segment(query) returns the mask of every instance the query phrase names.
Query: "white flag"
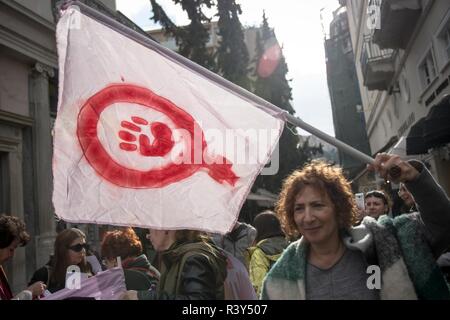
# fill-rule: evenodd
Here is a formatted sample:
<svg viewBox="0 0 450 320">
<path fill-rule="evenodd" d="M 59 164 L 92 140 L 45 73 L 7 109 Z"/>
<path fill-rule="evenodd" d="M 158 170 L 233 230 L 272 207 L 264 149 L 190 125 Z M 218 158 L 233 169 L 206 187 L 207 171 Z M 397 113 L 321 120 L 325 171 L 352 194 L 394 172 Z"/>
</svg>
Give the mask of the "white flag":
<svg viewBox="0 0 450 320">
<path fill-rule="evenodd" d="M 57 26 L 57 41 L 59 60 L 59 104 L 55 126 L 53 167 L 54 179 L 53 200 L 57 216 L 69 222 L 93 223 L 149 227 L 159 229 L 192 229 L 224 233 L 231 229 L 256 177 L 270 157 L 282 131 L 284 123 L 262 107 L 221 86 L 157 50 L 150 49 L 82 13 L 75 7 L 70 7 L 63 14 Z"/>
</svg>

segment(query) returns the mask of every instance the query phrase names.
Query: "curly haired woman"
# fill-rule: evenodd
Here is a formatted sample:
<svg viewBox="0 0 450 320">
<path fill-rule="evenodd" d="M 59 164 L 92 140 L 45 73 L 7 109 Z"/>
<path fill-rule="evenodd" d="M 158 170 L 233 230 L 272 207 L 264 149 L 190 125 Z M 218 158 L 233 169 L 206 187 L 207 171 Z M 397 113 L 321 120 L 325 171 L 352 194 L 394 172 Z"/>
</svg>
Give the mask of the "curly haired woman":
<svg viewBox="0 0 450 320">
<path fill-rule="evenodd" d="M 25 229 L 25 224 L 19 218 L 2 214 L 0 217 L 0 300 L 30 300 L 39 296 L 42 294 L 46 287 L 43 282 L 37 282 L 31 285 L 25 290 L 14 296 L 13 295 L 8 283 L 5 273 L 2 266 L 5 262 L 13 257 L 16 249 L 19 246 L 25 246 L 30 238 Z"/>
<path fill-rule="evenodd" d="M 158 270 L 151 265 L 143 251 L 141 242 L 132 228 L 126 228 L 123 230 L 116 230 L 107 232 L 104 237 L 102 242 L 101 249 L 102 256 L 108 269 L 117 266 L 117 257 L 121 257 L 121 263 L 124 270 L 125 280 L 127 290 L 148 290 L 157 285 L 160 275 Z"/>
<path fill-rule="evenodd" d="M 450 202 L 446 194 L 434 180 L 424 165 L 416 161 L 405 162 L 398 157 L 380 153 L 370 167 L 386 179 L 391 169 L 396 165 L 400 175 L 388 178 L 395 182 L 404 182 L 416 199 L 420 212 L 401 215 L 393 219 L 385 215 L 376 220 L 369 216 L 364 218 L 360 226 L 352 227 L 356 211 L 355 204 L 349 184 L 342 174 L 342 170 L 322 162 L 314 162 L 293 173 L 285 180 L 276 210 L 286 233 L 291 236 L 302 235 L 301 239 L 290 245 L 269 272 L 263 284 L 262 299 L 365 299 L 369 300 L 386 299 L 449 299 L 450 294 L 442 274 L 436 264 L 435 259 L 450 244 Z M 371 281 L 377 278 L 377 271 L 381 281 Z"/>
</svg>

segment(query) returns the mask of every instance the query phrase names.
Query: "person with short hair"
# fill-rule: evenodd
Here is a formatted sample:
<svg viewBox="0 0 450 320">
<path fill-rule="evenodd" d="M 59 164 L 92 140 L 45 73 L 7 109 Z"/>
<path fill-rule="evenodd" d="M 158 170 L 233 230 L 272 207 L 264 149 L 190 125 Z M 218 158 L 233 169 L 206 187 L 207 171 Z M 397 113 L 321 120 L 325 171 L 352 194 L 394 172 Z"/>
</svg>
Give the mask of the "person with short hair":
<svg viewBox="0 0 450 320">
<path fill-rule="evenodd" d="M 117 264 L 117 257 L 120 257 L 122 267 L 124 270 L 125 282 L 127 290 L 149 290 L 157 285 L 160 275 L 158 270 L 152 266 L 143 252 L 142 245 L 138 237 L 132 228 L 126 228 L 122 230 L 116 230 L 107 232 L 104 237 L 101 246 L 101 253 L 105 264 L 108 269 L 119 266 Z"/>
<path fill-rule="evenodd" d="M 26 289 L 14 296 L 11 290 L 5 273 L 3 269 L 3 264 L 14 256 L 15 251 L 18 246 L 25 246 L 30 239 L 30 235 L 26 232 L 25 223 L 17 217 L 1 214 L 0 217 L 0 300 L 30 300 L 38 297 L 44 292 L 46 285 L 42 282 L 37 282 L 31 285 Z"/>
<path fill-rule="evenodd" d="M 310 300 L 361 299 L 369 300 L 388 299 L 450 299 L 449 289 L 435 259 L 450 245 L 450 200 L 422 163 L 417 161 L 403 161 L 398 155 L 378 154 L 369 169 L 374 170 L 383 178 L 396 182 L 404 182 L 416 200 L 420 211 L 392 218 L 385 214 L 377 220 L 369 216 L 365 216 L 360 226 L 352 227 L 355 217 L 356 207 L 350 184 L 343 175 L 342 169 L 320 161 L 315 161 L 294 172 L 285 179 L 276 208 L 276 212 L 286 233 L 302 236 L 300 240 L 290 244 L 277 262 L 268 273 L 263 283 L 262 299 L 306 299 Z M 390 175 L 393 170 L 399 174 Z"/>
<path fill-rule="evenodd" d="M 279 220 L 273 211 L 267 210 L 257 215 L 254 220 L 253 224 L 258 232 L 255 241 L 255 246 L 248 249 L 250 258 L 249 267 L 249 271 L 250 279 L 257 294 L 259 296 L 261 292 L 263 279 L 267 273 L 282 254 L 283 250 L 287 247 L 288 243 L 282 230 Z"/>
<path fill-rule="evenodd" d="M 377 219 L 382 215 L 388 214 L 390 210 L 390 203 L 389 199 L 387 195 L 384 191 L 380 190 L 373 190 L 368 192 L 364 195 L 365 207 L 365 214 L 374 218 Z"/>
</svg>

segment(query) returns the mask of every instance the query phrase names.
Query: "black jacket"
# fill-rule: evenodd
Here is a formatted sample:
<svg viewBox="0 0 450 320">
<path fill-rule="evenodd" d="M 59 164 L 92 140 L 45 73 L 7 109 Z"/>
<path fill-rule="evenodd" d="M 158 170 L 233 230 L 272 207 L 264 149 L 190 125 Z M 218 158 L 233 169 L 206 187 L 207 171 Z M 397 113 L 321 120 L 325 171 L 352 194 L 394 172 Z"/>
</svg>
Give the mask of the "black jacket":
<svg viewBox="0 0 450 320">
<path fill-rule="evenodd" d="M 154 287 L 156 288 L 160 275 L 158 271 L 151 265 L 146 256 L 144 254 L 140 255 L 141 256 L 125 259 L 122 263 L 125 278 L 125 282 L 127 290 L 148 290 Z"/>
<path fill-rule="evenodd" d="M 176 243 L 166 251 L 162 253 L 162 265 L 160 282 L 157 289 L 145 292 L 138 292 L 138 298 L 141 300 L 182 300 L 207 299 L 211 300 L 220 299 L 224 299 L 224 289 L 223 285 L 226 277 L 226 258 L 221 251 L 212 244 L 201 241 L 189 243 Z"/>
<path fill-rule="evenodd" d="M 59 285 L 55 283 L 51 282 L 50 282 L 49 278 L 50 274 L 50 268 L 51 268 L 48 263 L 46 265 L 42 267 L 35 271 L 29 283 L 29 285 L 31 285 L 36 282 L 40 281 L 47 285 L 47 290 L 53 293 L 57 291 L 61 290 L 65 288 L 65 284 Z"/>
</svg>

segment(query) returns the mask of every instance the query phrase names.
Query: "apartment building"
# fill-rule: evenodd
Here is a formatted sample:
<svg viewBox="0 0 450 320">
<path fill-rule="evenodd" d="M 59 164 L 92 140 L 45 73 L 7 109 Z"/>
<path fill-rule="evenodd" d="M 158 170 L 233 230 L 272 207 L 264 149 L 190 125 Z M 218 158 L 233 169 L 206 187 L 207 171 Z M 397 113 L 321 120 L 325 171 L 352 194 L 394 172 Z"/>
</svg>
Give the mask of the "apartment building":
<svg viewBox="0 0 450 320">
<path fill-rule="evenodd" d="M 446 0 L 338 0 L 347 10 L 351 40 L 355 56 L 355 63 L 359 84 L 368 137 L 372 154 L 394 150 L 402 150 L 404 157 L 418 157 L 424 160 L 441 185 L 450 193 L 450 127 L 450 104 L 445 95 L 450 93 L 449 81 L 450 71 L 450 2 Z"/>
<path fill-rule="evenodd" d="M 344 6 L 333 12 L 333 19 L 330 25 L 330 30 L 329 35 L 325 40 L 325 47 L 328 87 L 330 96 L 335 134 L 336 138 L 352 146 L 363 153 L 370 154 L 370 149 L 366 132 L 366 126 L 363 112 L 358 80 L 354 62 L 354 55 L 349 30 L 347 13 Z M 339 150 L 339 162 L 348 177 L 352 178 L 360 172 L 365 166 L 361 161 Z"/>
<path fill-rule="evenodd" d="M 17 292 L 25 288 L 34 271 L 46 263 L 53 251 L 53 246 L 56 235 L 56 222 L 52 201 L 52 127 L 56 116 L 58 76 L 58 65 L 55 30 L 55 17 L 58 0 L 0 0 L 0 212 L 17 216 L 24 220 L 32 239 L 26 247 L 17 249 L 14 258 L 4 266 L 13 291 Z M 106 14 L 131 27 L 138 28 L 125 17 L 116 11 L 115 0 L 86 0 L 82 2 Z M 86 227 L 88 238 L 95 235 L 90 227 Z"/>
</svg>

